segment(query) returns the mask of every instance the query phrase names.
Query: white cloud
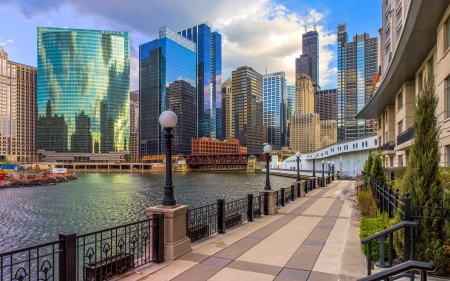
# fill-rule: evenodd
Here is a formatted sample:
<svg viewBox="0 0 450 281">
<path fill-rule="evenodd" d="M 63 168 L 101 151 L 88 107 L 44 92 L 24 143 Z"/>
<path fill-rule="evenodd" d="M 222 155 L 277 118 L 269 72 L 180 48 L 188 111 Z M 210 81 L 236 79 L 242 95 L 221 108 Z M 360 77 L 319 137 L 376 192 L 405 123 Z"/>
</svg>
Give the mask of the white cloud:
<svg viewBox="0 0 450 281">
<path fill-rule="evenodd" d="M 11 39 L 9 39 L 5 42 L 11 43 L 15 42 Z"/>
<path fill-rule="evenodd" d="M 4 42 L 0 42 L 0 46 L 3 46 L 7 44 Z"/>
</svg>

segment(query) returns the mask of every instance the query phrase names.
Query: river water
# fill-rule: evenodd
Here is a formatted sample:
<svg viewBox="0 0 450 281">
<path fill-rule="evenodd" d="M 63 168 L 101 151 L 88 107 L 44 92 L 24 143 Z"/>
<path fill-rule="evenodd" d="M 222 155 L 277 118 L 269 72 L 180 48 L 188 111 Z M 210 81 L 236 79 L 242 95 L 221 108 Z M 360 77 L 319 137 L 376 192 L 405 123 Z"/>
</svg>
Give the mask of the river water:
<svg viewBox="0 0 450 281">
<path fill-rule="evenodd" d="M 55 240 L 60 232 L 74 232 L 78 234 L 95 231 L 114 226 L 147 218 L 145 208 L 160 204 L 163 194 L 165 173 L 72 173 L 80 179 L 75 182 L 65 183 L 49 186 L 10 188 L 0 189 L 0 253 Z M 223 172 L 209 173 L 174 173 L 173 178 L 176 202 L 193 208 L 216 202 L 220 198 L 231 200 L 244 197 L 250 193 L 257 194 L 258 190 L 263 189 L 265 184 L 265 175 L 261 173 Z M 291 186 L 293 178 L 271 176 L 271 183 L 272 189 Z"/>
</svg>

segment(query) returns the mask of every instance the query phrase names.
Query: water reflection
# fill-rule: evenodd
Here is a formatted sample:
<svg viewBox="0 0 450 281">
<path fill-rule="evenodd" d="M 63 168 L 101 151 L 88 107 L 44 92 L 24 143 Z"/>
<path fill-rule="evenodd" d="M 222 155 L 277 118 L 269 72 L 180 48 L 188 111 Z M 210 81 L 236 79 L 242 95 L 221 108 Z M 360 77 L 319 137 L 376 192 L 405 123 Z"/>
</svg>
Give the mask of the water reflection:
<svg viewBox="0 0 450 281">
<path fill-rule="evenodd" d="M 147 214 L 145 208 L 160 204 L 163 194 L 163 189 L 165 177 L 165 173 L 103 173 L 79 173 L 75 174 L 80 180 L 75 182 L 43 187 L 28 187 L 0 189 L 0 215 L 1 219 L 0 234 L 0 252 L 7 251 L 53 240 L 62 232 L 69 232 L 84 233 L 146 218 Z M 249 193 L 255 194 L 264 187 L 265 174 L 232 173 L 222 172 L 220 173 L 173 173 L 173 179 L 177 203 L 188 205 L 192 208 L 216 202 L 220 197 L 229 200 L 244 197 Z M 290 186 L 293 180 L 289 178 L 271 176 L 271 185 L 273 189 Z"/>
</svg>

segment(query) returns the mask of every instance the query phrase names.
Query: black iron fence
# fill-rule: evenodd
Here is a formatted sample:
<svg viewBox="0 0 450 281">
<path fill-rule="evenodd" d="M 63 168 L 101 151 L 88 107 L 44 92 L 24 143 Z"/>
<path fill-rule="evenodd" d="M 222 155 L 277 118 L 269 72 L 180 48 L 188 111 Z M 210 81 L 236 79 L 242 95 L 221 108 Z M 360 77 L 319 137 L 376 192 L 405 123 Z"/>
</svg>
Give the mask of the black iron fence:
<svg viewBox="0 0 450 281">
<path fill-rule="evenodd" d="M 383 151 L 387 151 L 394 150 L 395 148 L 395 142 L 393 141 L 389 141 L 385 143 L 385 145 L 384 143 L 382 147 Z"/>
<path fill-rule="evenodd" d="M 414 138 L 414 135 L 415 131 L 414 127 L 409 127 L 408 129 L 403 132 L 399 135 L 397 137 L 397 146 L 406 142 Z"/>
<path fill-rule="evenodd" d="M 66 234 L 60 234 L 59 240 L 36 246 L 0 254 L 0 281 L 18 280 L 37 281 L 51 281 L 86 280 L 90 281 L 103 280 L 109 280 L 121 274 L 132 270 L 145 264 L 153 262 L 159 263 L 164 261 L 164 219 L 163 214 L 155 214 L 153 218 L 123 225 L 91 233 L 80 235 L 74 233 Z"/>
</svg>

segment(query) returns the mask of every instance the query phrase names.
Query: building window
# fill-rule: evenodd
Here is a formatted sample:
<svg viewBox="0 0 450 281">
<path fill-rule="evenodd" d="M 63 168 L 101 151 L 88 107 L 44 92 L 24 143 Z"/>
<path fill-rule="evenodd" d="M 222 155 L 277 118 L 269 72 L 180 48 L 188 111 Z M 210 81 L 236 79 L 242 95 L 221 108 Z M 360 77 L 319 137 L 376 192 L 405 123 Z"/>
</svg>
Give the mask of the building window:
<svg viewBox="0 0 450 281">
<path fill-rule="evenodd" d="M 400 8 L 397 14 L 397 21 L 398 23 L 401 19 L 402 17 L 402 8 Z"/>
<path fill-rule="evenodd" d="M 386 47 L 385 51 L 385 55 L 388 55 L 391 50 L 391 43 L 389 43 Z"/>
<path fill-rule="evenodd" d="M 389 112 L 385 111 L 385 124 L 387 124 L 388 120 L 388 113 Z"/>
<path fill-rule="evenodd" d="M 390 25 L 386 31 L 386 35 L 385 36 L 386 40 L 388 40 L 386 39 L 390 37 L 390 32 L 391 30 Z"/>
<path fill-rule="evenodd" d="M 398 165 L 399 167 L 403 166 L 403 155 L 398 155 Z"/>
<path fill-rule="evenodd" d="M 398 105 L 397 110 L 400 110 L 403 106 L 403 92 L 402 92 L 398 95 L 397 99 L 397 103 Z"/>
<path fill-rule="evenodd" d="M 399 122 L 398 125 L 398 134 L 401 134 L 403 131 L 403 120 Z"/>
<path fill-rule="evenodd" d="M 433 57 L 429 60 L 428 65 L 428 70 L 431 75 L 431 77 L 434 77 L 434 57 Z"/>
<path fill-rule="evenodd" d="M 449 118 L 450 116 L 450 76 L 449 78 L 448 76 L 446 84 L 447 83 L 446 87 L 447 87 L 446 91 L 447 101 L 447 118 Z"/>
<path fill-rule="evenodd" d="M 402 32 L 402 25 L 400 25 L 397 30 L 396 33 L 396 37 L 397 35 L 396 39 L 399 40 Z"/>
<path fill-rule="evenodd" d="M 446 24 L 446 36 L 445 45 L 446 43 L 445 47 L 446 51 L 450 46 L 450 19 L 449 19 Z"/>
<path fill-rule="evenodd" d="M 388 166 L 393 167 L 394 167 L 394 157 L 390 157 L 390 165 Z"/>
</svg>

